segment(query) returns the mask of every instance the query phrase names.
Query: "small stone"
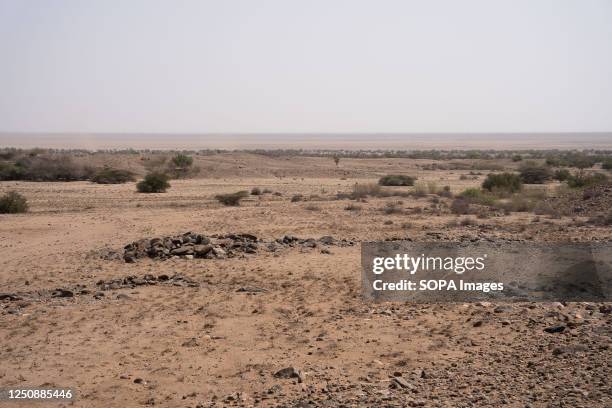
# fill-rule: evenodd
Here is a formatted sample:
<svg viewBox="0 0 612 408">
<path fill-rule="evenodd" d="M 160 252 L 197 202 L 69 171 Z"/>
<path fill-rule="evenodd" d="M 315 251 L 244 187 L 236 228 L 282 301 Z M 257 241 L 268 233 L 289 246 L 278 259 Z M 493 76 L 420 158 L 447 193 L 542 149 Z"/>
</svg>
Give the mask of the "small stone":
<svg viewBox="0 0 612 408">
<path fill-rule="evenodd" d="M 412 388 L 411 384 L 408 381 L 401 377 L 394 377 L 392 381 L 393 384 L 395 384 L 401 388 Z"/>
<path fill-rule="evenodd" d="M 74 297 L 74 293 L 71 291 L 66 289 L 58 288 L 51 293 L 51 297 L 55 298 Z"/>
<path fill-rule="evenodd" d="M 545 332 L 553 334 L 554 333 L 559 333 L 563 332 L 566 328 L 566 326 L 562 325 L 557 325 L 559 326 L 554 326 L 548 327 L 544 329 Z"/>
<path fill-rule="evenodd" d="M 191 338 L 191 339 L 184 342 L 182 344 L 183 347 L 195 347 L 199 346 L 196 339 L 195 338 Z"/>
<path fill-rule="evenodd" d="M 494 310 L 493 309 L 494 313 L 500 313 L 511 312 L 512 310 L 513 309 L 509 306 L 497 306 Z"/>
<path fill-rule="evenodd" d="M 277 378 L 289 379 L 292 378 L 297 378 L 299 383 L 301 383 L 303 379 L 301 372 L 297 369 L 293 367 L 286 367 L 274 373 L 274 377 Z"/>
</svg>

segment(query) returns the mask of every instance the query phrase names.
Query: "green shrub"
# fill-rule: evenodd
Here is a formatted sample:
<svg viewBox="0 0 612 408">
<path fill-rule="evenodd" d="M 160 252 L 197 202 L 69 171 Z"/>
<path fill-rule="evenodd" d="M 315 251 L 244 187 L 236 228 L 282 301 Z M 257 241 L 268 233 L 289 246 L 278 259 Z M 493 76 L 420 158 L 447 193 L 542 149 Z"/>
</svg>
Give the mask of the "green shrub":
<svg viewBox="0 0 612 408">
<path fill-rule="evenodd" d="M 581 171 L 576 174 L 570 176 L 567 180 L 568 186 L 572 188 L 581 188 L 588 187 L 594 185 L 603 183 L 607 181 L 607 176 L 601 173 L 597 173 L 587 174 Z"/>
<path fill-rule="evenodd" d="M 509 192 L 511 193 L 519 191 L 522 187 L 521 178 L 517 175 L 513 173 L 501 173 L 497 174 L 489 174 L 482 184 L 482 188 L 483 188 L 489 191 L 498 192 Z"/>
<path fill-rule="evenodd" d="M 489 193 L 486 193 L 480 189 L 476 188 L 468 188 L 458 195 L 459 197 L 464 199 L 471 203 L 483 205 L 493 205 L 497 199 Z"/>
<path fill-rule="evenodd" d="M 120 184 L 125 183 L 130 181 L 134 181 L 134 174 L 127 170 L 115 169 L 106 167 L 92 176 L 91 181 L 95 183 L 102 184 Z"/>
<path fill-rule="evenodd" d="M 534 162 L 526 162 L 519 168 L 520 177 L 523 183 L 530 184 L 543 184 L 552 177 L 551 172 L 549 167 L 545 166 L 541 166 Z"/>
<path fill-rule="evenodd" d="M 413 186 L 415 181 L 414 177 L 403 175 L 387 175 L 380 178 L 378 182 L 380 186 Z"/>
<path fill-rule="evenodd" d="M 522 156 L 520 155 L 516 155 L 512 156 L 512 161 L 514 162 L 518 162 L 523 160 Z"/>
<path fill-rule="evenodd" d="M 6 194 L 0 198 L 0 214 L 4 214 L 23 213 L 27 212 L 28 206 L 26 198 L 17 192 L 11 191 Z"/>
<path fill-rule="evenodd" d="M 153 172 L 146 175 L 144 179 L 137 184 L 137 188 L 138 192 L 143 193 L 160 193 L 165 192 L 170 186 L 169 181 L 168 183 L 169 178 L 166 174 L 157 172 Z"/>
<path fill-rule="evenodd" d="M 612 170 L 612 158 L 608 158 L 602 162 L 602 168 L 606 170 Z"/>
<path fill-rule="evenodd" d="M 566 169 L 558 169 L 560 170 L 556 170 L 553 176 L 553 178 L 559 181 L 566 181 L 571 175 L 571 173 Z"/>
<path fill-rule="evenodd" d="M 185 169 L 193 165 L 193 159 L 191 156 L 184 154 L 180 153 L 178 154 L 172 158 L 172 162 L 176 167 L 181 169 Z"/>
<path fill-rule="evenodd" d="M 18 166 L 13 163 L 9 162 L 0 162 L 0 181 L 9 180 L 19 180 L 23 179 L 24 171 L 23 167 Z"/>
<path fill-rule="evenodd" d="M 240 200 L 248 196 L 250 194 L 246 191 L 238 191 L 238 192 L 226 194 L 220 194 L 215 196 L 215 199 L 224 205 L 229 206 L 240 206 Z"/>
</svg>

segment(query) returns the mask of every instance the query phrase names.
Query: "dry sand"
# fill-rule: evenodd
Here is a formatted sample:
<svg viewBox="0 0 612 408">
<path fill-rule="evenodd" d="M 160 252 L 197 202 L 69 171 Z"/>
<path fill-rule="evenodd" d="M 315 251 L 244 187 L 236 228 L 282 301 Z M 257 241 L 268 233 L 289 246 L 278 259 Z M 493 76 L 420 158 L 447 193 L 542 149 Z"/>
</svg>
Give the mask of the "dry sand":
<svg viewBox="0 0 612 408">
<path fill-rule="evenodd" d="M 434 197 L 374 198 L 357 204 L 361 211 L 344 210 L 351 201 L 332 199 L 338 191 L 349 191 L 352 185 L 393 171 L 416 172 L 414 160 L 343 160 L 337 169 L 330 159 L 297 158 L 267 159 L 251 155 L 224 155 L 208 159 L 213 178 L 177 180 L 166 194 L 136 194 L 134 184 L 98 185 L 86 182 L 58 183 L 0 182 L 0 193 L 13 189 L 24 193 L 32 205 L 29 215 L 0 215 L 0 292 L 22 294 L 23 300 L 0 301 L 0 385 L 7 387 L 75 387 L 76 401 L 55 406 L 104 407 L 160 406 L 165 407 L 243 406 L 410 406 L 455 407 L 489 406 L 534 407 L 547 406 L 604 407 L 612 405 L 610 378 L 612 322 L 608 304 L 515 304 L 511 305 L 367 303 L 360 296 L 360 241 L 393 238 L 433 239 L 510 238 L 530 240 L 610 239 L 610 227 L 581 226 L 566 217 L 556 219 L 525 213 L 478 219 L 475 225 L 448 225 L 455 217 L 432 202 Z M 129 264 L 120 259 L 103 259 L 108 251 L 121 251 L 124 244 L 146 237 L 173 235 L 189 231 L 211 234 L 242 232 L 270 240 L 288 234 L 306 238 L 328 235 L 358 242 L 356 246 L 332 247 L 327 255 L 319 248 L 295 247 L 226 259 L 175 259 L 164 261 L 141 259 Z M 115 278 L 181 273 L 199 284 L 199 288 L 158 284 L 106 291 L 99 297 L 96 282 Z M 253 188 L 267 188 L 282 195 L 249 196 L 240 207 L 223 207 L 212 198 L 215 194 Z M 420 172 L 418 177 L 460 190 L 483 180 L 459 180 L 460 172 Z M 70 298 L 51 298 L 48 291 L 81 285 L 85 292 Z M 301 370 L 302 378 L 274 378 L 274 373 L 289 366 Z M 386 214 L 383 210 L 387 202 L 396 202 L 402 213 Z M 563 333 L 549 334 L 542 329 L 557 325 L 567 326 Z M 290 202 L 291 196 L 303 193 L 308 202 Z"/>
</svg>

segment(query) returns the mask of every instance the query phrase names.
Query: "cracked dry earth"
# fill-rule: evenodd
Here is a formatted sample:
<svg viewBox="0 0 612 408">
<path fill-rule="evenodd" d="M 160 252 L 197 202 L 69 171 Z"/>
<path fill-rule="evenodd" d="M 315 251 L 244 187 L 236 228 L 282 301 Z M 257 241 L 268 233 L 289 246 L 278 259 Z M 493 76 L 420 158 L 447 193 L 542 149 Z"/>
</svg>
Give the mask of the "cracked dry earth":
<svg viewBox="0 0 612 408">
<path fill-rule="evenodd" d="M 584 226 L 566 218 L 532 221 L 528 213 L 478 220 L 479 225 L 447 226 L 453 215 L 408 212 L 412 208 L 429 206 L 428 198 L 403 198 L 406 212 L 388 215 L 380 210 L 390 198 L 368 199 L 357 212 L 343 210 L 349 201 L 326 200 L 322 190 L 348 189 L 354 181 L 333 179 L 282 180 L 274 179 L 236 179 L 229 184 L 205 180 L 176 181 L 167 194 L 142 196 L 133 192 L 134 185 L 100 186 L 84 183 L 3 183 L 2 190 L 18 187 L 32 203 L 31 214 L 0 216 L 0 361 L 0 385 L 4 387 L 73 387 L 77 392 L 76 400 L 53 405 L 85 407 L 334 406 L 517 407 L 611 407 L 612 316 L 610 303 L 427 304 L 365 302 L 360 295 L 360 241 L 390 238 L 437 239 L 507 238 L 531 240 L 610 239 L 610 227 Z M 249 233 L 270 241 L 288 234 L 305 238 L 327 236 L 356 241 L 356 246 L 284 246 L 274 251 L 259 251 L 222 259 L 142 258 L 127 264 L 119 255 L 126 244 L 148 237 L 176 235 L 188 231 L 211 234 Z M 211 199 L 216 192 L 266 186 L 282 196 L 248 197 L 240 208 L 222 207 Z M 316 212 L 290 200 L 292 193 L 305 190 L 321 195 Z"/>
</svg>

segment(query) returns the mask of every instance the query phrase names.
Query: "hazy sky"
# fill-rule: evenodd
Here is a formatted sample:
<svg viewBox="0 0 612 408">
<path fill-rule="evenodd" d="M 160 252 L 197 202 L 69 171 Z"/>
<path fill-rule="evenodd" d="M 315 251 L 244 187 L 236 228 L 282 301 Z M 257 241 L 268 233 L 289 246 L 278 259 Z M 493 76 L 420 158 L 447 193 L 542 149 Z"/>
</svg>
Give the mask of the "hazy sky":
<svg viewBox="0 0 612 408">
<path fill-rule="evenodd" d="M 269 0 L 168 1 L 136 0 L 67 1 L 59 0 L 0 0 L 0 131 L 105 132 L 415 132 L 612 131 L 612 0 L 409 1 Z"/>
</svg>

